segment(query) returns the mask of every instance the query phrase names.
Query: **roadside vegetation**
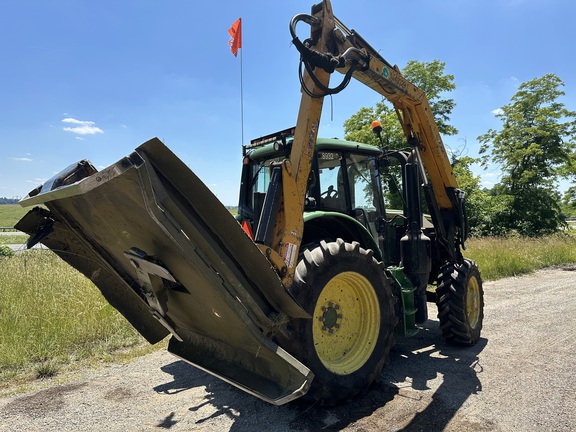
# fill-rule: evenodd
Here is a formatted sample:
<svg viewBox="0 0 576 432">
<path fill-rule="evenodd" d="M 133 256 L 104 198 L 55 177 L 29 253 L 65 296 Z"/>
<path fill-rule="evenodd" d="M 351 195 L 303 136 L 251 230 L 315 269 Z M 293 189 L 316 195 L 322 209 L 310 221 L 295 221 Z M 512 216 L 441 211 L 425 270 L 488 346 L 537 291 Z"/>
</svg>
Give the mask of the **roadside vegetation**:
<svg viewBox="0 0 576 432">
<path fill-rule="evenodd" d="M 27 235 L 24 235 L 16 233 L 12 233 L 8 234 L 5 234 L 1 236 L 0 237 L 0 245 L 15 244 L 23 244 L 27 241 L 28 237 Z"/>
<path fill-rule="evenodd" d="M 9 257 L 0 255 L 0 391 L 8 385 L 27 381 L 31 379 L 49 377 L 58 373 L 61 369 L 120 358 L 127 355 L 138 355 L 118 351 L 127 348 L 149 349 L 140 336 L 104 299 L 97 288 L 80 273 L 63 262 L 52 251 L 30 251 Z"/>
<path fill-rule="evenodd" d="M 522 237 L 495 237 L 473 238 L 467 244 L 468 250 L 464 252 L 465 256 L 474 260 L 478 263 L 483 280 L 487 281 L 525 274 L 547 267 L 576 263 L 576 234 L 568 232 L 538 238 Z"/>
</svg>

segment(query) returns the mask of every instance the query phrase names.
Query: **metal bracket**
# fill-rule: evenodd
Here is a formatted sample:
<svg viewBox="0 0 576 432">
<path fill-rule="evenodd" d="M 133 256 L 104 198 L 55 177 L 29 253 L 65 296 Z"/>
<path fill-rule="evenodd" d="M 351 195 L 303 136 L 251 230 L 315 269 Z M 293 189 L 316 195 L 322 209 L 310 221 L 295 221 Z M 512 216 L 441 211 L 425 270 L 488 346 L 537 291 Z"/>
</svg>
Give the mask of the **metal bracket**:
<svg viewBox="0 0 576 432">
<path fill-rule="evenodd" d="M 165 289 L 162 279 L 177 283 L 177 281 L 168 269 L 158 263 L 154 262 L 150 256 L 140 249 L 134 247 L 124 254 L 136 270 L 138 281 L 149 305 L 152 316 L 160 322 L 175 338 L 181 342 L 183 341 L 182 337 L 178 335 L 175 329 L 166 319 L 165 296 Z"/>
</svg>

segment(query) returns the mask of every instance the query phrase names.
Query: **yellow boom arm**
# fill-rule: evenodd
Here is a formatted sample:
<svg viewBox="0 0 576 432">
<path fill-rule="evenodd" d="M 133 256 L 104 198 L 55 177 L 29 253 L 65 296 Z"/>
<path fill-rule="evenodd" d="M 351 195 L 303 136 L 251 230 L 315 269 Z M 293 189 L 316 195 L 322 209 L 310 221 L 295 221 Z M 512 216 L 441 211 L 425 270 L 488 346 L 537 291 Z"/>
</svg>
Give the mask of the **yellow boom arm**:
<svg viewBox="0 0 576 432">
<path fill-rule="evenodd" d="M 421 162 L 422 178 L 430 181 L 439 211 L 451 212 L 458 201 L 455 197 L 458 186 L 427 98 L 424 92 L 404 78 L 397 67 L 391 65 L 385 60 L 356 33 L 347 29 L 333 14 L 330 0 L 324 0 L 321 4 L 314 6 L 311 15 L 296 15 L 291 22 L 292 41 L 302 56 L 302 62 L 306 67 L 302 79 L 302 98 L 290 157 L 281 163 L 282 183 L 280 202 L 277 213 L 271 216 L 274 220 L 274 234 L 272 244 L 259 246 L 280 273 L 285 286 L 289 286 L 292 281 L 303 231 L 303 214 L 306 189 L 319 126 L 324 96 L 342 91 L 352 77 L 376 91 L 392 103 L 397 113 L 408 142 L 412 144 Z M 311 37 L 302 43 L 295 34 L 296 23 L 303 21 L 311 26 Z M 344 82 L 333 90 L 328 87 L 330 76 L 335 70 L 345 75 Z"/>
</svg>

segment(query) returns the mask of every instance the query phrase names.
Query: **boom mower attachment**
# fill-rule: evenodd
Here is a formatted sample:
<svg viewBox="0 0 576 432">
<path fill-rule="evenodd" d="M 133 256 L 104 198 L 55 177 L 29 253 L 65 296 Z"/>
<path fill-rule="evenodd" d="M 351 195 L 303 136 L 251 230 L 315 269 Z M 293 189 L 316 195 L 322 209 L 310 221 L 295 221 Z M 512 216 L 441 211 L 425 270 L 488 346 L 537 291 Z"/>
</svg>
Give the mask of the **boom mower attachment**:
<svg viewBox="0 0 576 432">
<path fill-rule="evenodd" d="M 152 139 L 136 149 L 134 153 L 100 172 L 84 161 L 71 167 L 55 177 L 70 180 L 46 182 L 45 187 L 22 200 L 21 205 L 45 204 L 48 209 L 34 208 L 15 226 L 53 250 L 64 260 L 81 271 L 97 285 L 110 303 L 120 311 L 149 342 L 154 343 L 172 333 L 169 351 L 207 371 L 271 403 L 282 404 L 305 393 L 313 377 L 309 370 L 269 339 L 291 316 L 304 318 L 309 316 L 283 287 L 279 278 L 266 259 L 229 212 L 193 173 L 157 139 Z"/>
</svg>

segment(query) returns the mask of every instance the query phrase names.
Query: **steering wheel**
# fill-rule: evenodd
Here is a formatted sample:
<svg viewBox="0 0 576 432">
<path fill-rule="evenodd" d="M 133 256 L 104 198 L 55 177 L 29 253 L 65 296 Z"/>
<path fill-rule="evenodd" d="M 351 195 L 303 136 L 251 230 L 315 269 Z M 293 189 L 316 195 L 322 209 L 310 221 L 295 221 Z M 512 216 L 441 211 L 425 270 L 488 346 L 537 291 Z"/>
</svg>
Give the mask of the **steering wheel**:
<svg viewBox="0 0 576 432">
<path fill-rule="evenodd" d="M 322 193 L 321 192 L 321 197 L 326 198 L 338 198 L 338 191 L 334 189 L 334 186 L 330 185 L 326 191 Z"/>
</svg>

